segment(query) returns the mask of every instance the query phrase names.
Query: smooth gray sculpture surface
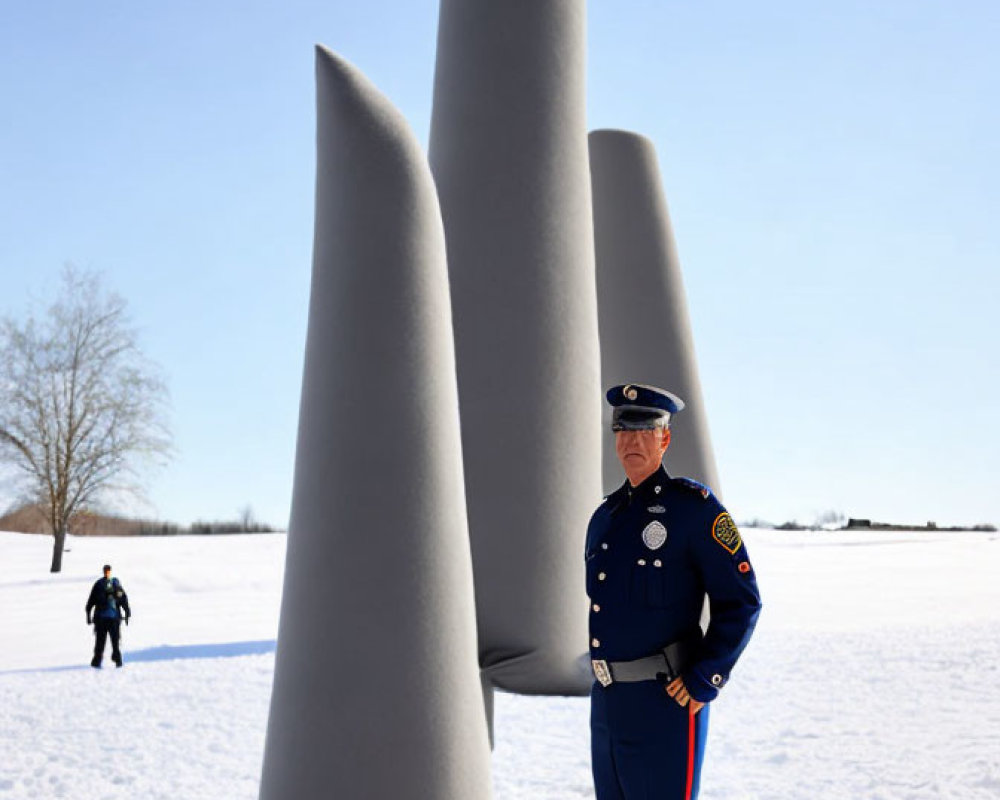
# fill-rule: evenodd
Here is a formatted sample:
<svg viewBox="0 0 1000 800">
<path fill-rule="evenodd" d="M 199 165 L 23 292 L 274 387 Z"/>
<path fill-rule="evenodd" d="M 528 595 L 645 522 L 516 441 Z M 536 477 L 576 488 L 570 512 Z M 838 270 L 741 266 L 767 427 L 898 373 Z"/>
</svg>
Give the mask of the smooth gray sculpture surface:
<svg viewBox="0 0 1000 800">
<path fill-rule="evenodd" d="M 490 685 L 524 694 L 578 694 L 588 692 L 593 678 L 578 659 L 587 650 L 587 608 L 581 552 L 588 518 L 601 499 L 600 369 L 585 108 L 585 0 L 518 1 L 498 0 L 442 0 L 429 153 L 445 224 L 454 318 L 466 486 L 474 566 L 481 666 Z"/>
<path fill-rule="evenodd" d="M 428 163 L 402 116 L 358 71 L 328 51 L 317 50 L 317 172 L 314 256 L 292 505 L 274 679 L 260 792 L 262 800 L 321 797 L 426 800 L 488 798 L 492 795 L 487 732 L 477 660 L 472 568 L 465 507 L 451 317 L 442 223 Z"/>
<path fill-rule="evenodd" d="M 680 396 L 687 406 L 670 423 L 675 432 L 667 453 L 665 466 L 672 475 L 690 477 L 711 487 L 716 494 L 720 493 L 716 465 L 708 429 L 681 271 L 653 143 L 641 135 L 619 130 L 597 130 L 589 135 L 593 199 L 603 386 L 639 382 L 664 387 Z M 615 453 L 613 433 L 604 433 L 604 490 L 608 493 L 622 484 L 621 467 Z"/>
</svg>

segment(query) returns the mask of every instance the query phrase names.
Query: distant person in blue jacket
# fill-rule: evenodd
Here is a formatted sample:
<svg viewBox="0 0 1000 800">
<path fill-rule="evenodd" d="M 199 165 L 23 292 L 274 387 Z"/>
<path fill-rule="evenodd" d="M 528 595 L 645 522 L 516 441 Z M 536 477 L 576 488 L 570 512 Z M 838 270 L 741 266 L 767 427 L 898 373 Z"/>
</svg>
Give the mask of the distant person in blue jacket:
<svg viewBox="0 0 1000 800">
<path fill-rule="evenodd" d="M 608 390 L 617 454 L 627 478 L 594 513 L 588 529 L 586 547 L 586 580 L 590 603 L 590 650 L 595 678 L 592 693 L 592 762 L 597 800 L 695 800 L 698 794 L 710 703 L 727 683 L 732 669 L 752 634 L 761 606 L 755 573 L 735 523 L 710 490 L 694 481 L 668 475 L 661 462 L 671 439 L 670 417 L 684 407 L 680 398 L 658 387 L 630 384 Z M 710 609 L 710 621 L 704 634 L 699 623 L 706 594 Z"/>
<path fill-rule="evenodd" d="M 87 625 L 95 625 L 95 645 L 91 667 L 101 668 L 106 639 L 110 635 L 112 646 L 112 659 L 117 667 L 121 667 L 123 662 L 120 650 L 120 623 L 123 618 L 127 625 L 131 614 L 127 595 L 118 579 L 112 576 L 112 567 L 106 563 L 103 567 L 104 577 L 96 581 L 91 590 L 86 606 Z"/>
</svg>

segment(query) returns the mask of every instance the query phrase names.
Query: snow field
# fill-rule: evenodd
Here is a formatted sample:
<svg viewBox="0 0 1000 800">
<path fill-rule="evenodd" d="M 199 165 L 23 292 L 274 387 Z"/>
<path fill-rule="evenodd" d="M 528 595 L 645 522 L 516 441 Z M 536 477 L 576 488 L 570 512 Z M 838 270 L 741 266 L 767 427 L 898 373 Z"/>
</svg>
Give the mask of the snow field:
<svg viewBox="0 0 1000 800">
<path fill-rule="evenodd" d="M 766 606 L 757 633 L 721 697 L 713 705 L 701 800 L 995 800 L 1000 794 L 1000 538 L 995 534 L 928 534 L 792 533 L 746 530 L 745 535 Z M 256 799 L 270 690 L 284 551 L 284 535 L 71 540 L 61 576 L 48 574 L 50 538 L 0 533 L 0 799 L 100 797 L 104 800 L 192 797 L 233 800 Z M 493 766 L 497 800 L 568 800 L 591 797 L 586 699 L 498 696 Z M 125 669 L 87 667 L 92 638 L 82 615 L 87 593 L 103 562 L 110 560 L 129 593 L 135 616 L 125 633 Z"/>
</svg>

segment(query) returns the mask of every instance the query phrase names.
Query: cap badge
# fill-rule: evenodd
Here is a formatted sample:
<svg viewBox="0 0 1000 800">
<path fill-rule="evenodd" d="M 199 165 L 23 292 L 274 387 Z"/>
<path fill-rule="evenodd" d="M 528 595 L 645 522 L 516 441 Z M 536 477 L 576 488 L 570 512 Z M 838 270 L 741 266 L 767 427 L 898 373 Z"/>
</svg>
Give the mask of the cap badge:
<svg viewBox="0 0 1000 800">
<path fill-rule="evenodd" d="M 658 521 L 653 521 L 648 524 L 642 532 L 642 539 L 644 543 L 649 549 L 654 550 L 659 549 L 666 542 L 668 533 L 664 525 Z"/>
<path fill-rule="evenodd" d="M 635 401 L 638 396 L 637 390 L 630 385 L 623 386 L 623 393 L 626 398 L 631 401 Z"/>
</svg>

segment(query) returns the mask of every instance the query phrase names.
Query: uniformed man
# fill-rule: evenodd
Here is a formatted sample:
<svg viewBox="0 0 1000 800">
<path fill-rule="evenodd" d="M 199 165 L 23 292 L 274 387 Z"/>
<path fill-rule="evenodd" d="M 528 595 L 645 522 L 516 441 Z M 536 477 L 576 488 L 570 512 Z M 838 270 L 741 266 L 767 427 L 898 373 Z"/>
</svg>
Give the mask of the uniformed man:
<svg viewBox="0 0 1000 800">
<path fill-rule="evenodd" d="M 590 604 L 590 650 L 595 678 L 591 706 L 592 762 L 597 800 L 692 800 L 697 796 L 710 704 L 728 681 L 731 670 L 749 640 L 762 607 L 754 572 L 734 521 L 708 488 L 689 479 L 669 477 L 661 462 L 670 442 L 670 416 L 683 408 L 683 402 L 668 391 L 634 383 L 608 390 L 617 454 L 627 477 L 622 486 L 606 498 L 591 518 L 586 539 L 586 581 Z M 699 623 L 707 593 L 711 619 L 704 634 Z"/>
<path fill-rule="evenodd" d="M 103 578 L 97 580 L 92 588 L 86 604 L 87 625 L 94 624 L 95 644 L 91 667 L 101 668 L 106 640 L 110 635 L 112 647 L 112 659 L 117 667 L 121 667 L 123 663 L 120 647 L 120 623 L 123 618 L 127 625 L 131 615 L 128 598 L 118 579 L 112 576 L 112 567 L 107 563 L 103 567 Z"/>
</svg>

